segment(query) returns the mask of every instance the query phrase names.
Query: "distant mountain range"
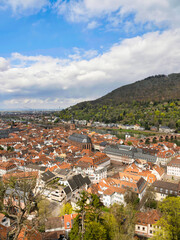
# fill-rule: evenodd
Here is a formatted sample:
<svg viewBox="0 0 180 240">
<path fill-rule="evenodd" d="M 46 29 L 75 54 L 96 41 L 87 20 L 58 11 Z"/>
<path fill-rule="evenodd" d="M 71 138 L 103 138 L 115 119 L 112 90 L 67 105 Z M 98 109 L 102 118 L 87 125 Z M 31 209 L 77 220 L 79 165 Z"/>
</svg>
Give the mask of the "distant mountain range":
<svg viewBox="0 0 180 240">
<path fill-rule="evenodd" d="M 180 73 L 174 73 L 169 75 L 160 75 L 152 76 L 140 81 L 120 87 L 111 92 L 104 96 L 93 101 L 88 101 L 79 103 L 71 107 L 60 112 L 60 117 L 65 119 L 69 119 L 73 116 L 77 119 L 85 119 L 89 120 L 91 119 L 99 121 L 111 122 L 136 123 L 140 123 L 142 119 L 144 120 L 150 121 L 155 124 L 158 120 L 159 124 L 163 123 L 167 125 L 170 121 L 168 119 L 174 117 L 171 120 L 177 121 L 180 116 Z M 173 117 L 169 115 L 173 107 L 174 114 Z M 160 111 L 160 116 L 158 112 L 156 111 Z M 173 101 L 173 104 L 169 103 Z M 148 113 L 146 112 L 148 109 Z"/>
</svg>

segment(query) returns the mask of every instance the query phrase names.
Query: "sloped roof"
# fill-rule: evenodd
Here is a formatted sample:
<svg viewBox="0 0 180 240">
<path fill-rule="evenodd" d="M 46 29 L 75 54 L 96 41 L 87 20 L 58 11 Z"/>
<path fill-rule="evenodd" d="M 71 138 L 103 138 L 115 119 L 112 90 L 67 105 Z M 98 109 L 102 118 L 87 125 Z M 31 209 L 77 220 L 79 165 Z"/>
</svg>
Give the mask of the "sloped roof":
<svg viewBox="0 0 180 240">
<path fill-rule="evenodd" d="M 69 186 L 68 186 L 63 189 L 67 196 L 71 191 L 71 190 Z"/>
<path fill-rule="evenodd" d="M 73 179 L 69 179 L 68 182 L 69 185 L 72 191 L 75 191 L 76 190 L 78 186 L 77 187 L 76 181 L 75 183 Z"/>
<path fill-rule="evenodd" d="M 47 181 L 48 181 L 54 177 L 56 176 L 51 172 L 49 170 L 45 172 L 40 176 L 42 176 L 42 180 L 46 182 Z"/>
<path fill-rule="evenodd" d="M 55 229 L 63 228 L 64 226 L 64 222 L 62 218 L 63 217 L 50 217 L 52 218 L 48 218 L 46 222 L 45 220 L 45 228 L 46 230 Z"/>
<path fill-rule="evenodd" d="M 180 168 L 180 156 L 170 161 L 167 166 L 170 166 Z"/>
<path fill-rule="evenodd" d="M 140 225 L 155 224 L 160 218 L 160 213 L 156 210 L 151 210 L 147 212 L 140 212 L 136 213 L 136 224 Z"/>
<path fill-rule="evenodd" d="M 84 178 L 83 178 L 81 174 L 79 174 L 72 177 L 72 178 L 68 180 L 68 183 L 69 185 L 72 190 L 73 191 L 80 188 L 86 184 L 89 185 L 91 182 L 89 178 L 88 177 L 88 176 Z"/>
<path fill-rule="evenodd" d="M 38 240 L 42 240 L 42 236 L 41 233 L 34 229 L 28 226 L 27 227 L 23 227 L 20 232 L 17 239 L 20 240 L 22 239 L 27 240 L 34 240 L 34 239 Z"/>
<path fill-rule="evenodd" d="M 159 181 L 155 181 L 152 185 L 153 187 L 162 188 L 170 190 L 178 191 L 178 186 L 180 186 L 176 183 L 167 182 L 158 180 Z"/>
<path fill-rule="evenodd" d="M 87 185 L 91 184 L 91 182 L 88 176 L 87 175 L 84 179 Z"/>
<path fill-rule="evenodd" d="M 130 146 L 122 145 L 108 145 L 104 150 L 103 152 L 107 154 L 117 155 L 118 156 L 126 156 L 133 159 L 144 159 L 151 162 L 155 162 L 157 159 L 157 157 L 146 153 L 141 149 L 139 148 L 135 148 Z"/>
<path fill-rule="evenodd" d="M 59 239 L 61 235 L 65 235 L 65 230 L 61 230 L 61 231 L 45 232 L 42 233 L 43 240 L 58 240 Z"/>
<path fill-rule="evenodd" d="M 69 140 L 82 143 L 91 143 L 91 139 L 86 135 L 74 133 L 70 136 L 69 135 Z"/>
</svg>

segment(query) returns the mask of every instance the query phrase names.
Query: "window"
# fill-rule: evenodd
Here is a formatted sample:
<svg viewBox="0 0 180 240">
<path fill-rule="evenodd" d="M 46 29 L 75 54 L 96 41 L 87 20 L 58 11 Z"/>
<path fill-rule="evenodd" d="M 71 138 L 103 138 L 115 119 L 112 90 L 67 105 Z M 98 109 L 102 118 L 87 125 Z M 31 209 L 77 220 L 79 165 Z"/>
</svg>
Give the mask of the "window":
<svg viewBox="0 0 180 240">
<path fill-rule="evenodd" d="M 150 230 L 150 234 L 152 234 L 152 230 Z"/>
<path fill-rule="evenodd" d="M 145 231 L 145 227 L 143 227 L 142 230 Z"/>
<path fill-rule="evenodd" d="M 140 227 L 138 225 L 138 230 L 140 230 Z"/>
</svg>

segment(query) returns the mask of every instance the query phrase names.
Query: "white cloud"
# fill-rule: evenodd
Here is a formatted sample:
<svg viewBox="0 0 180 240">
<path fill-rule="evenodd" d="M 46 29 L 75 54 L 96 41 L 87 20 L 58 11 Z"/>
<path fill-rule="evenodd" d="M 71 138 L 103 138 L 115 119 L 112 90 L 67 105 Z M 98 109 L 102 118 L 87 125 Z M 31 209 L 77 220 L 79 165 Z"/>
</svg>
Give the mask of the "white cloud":
<svg viewBox="0 0 180 240">
<path fill-rule="evenodd" d="M 29 15 L 37 12 L 43 8 L 44 7 L 50 5 L 50 4 L 49 0 L 1 0 L 0 3 L 1 8 L 5 8 L 3 9 L 10 7 L 12 10 L 14 14 L 24 14 L 24 13 Z"/>
<path fill-rule="evenodd" d="M 112 19 L 114 24 L 120 22 L 124 17 L 131 13 L 135 13 L 135 17 L 134 21 L 137 23 L 142 23 L 151 22 L 161 27 L 165 25 L 173 27 L 178 27 L 180 23 L 180 0 L 148 0 L 144 1 L 140 0 L 112 0 L 96 0 L 77 0 L 63 1 L 59 0 L 61 1 L 57 1 L 55 6 L 59 14 L 65 15 L 68 20 L 74 22 L 86 21 L 86 22 L 90 21 L 90 25 L 92 22 L 91 18 L 96 18 L 107 17 L 111 21 Z M 110 17 L 113 12 L 113 18 Z"/>
<path fill-rule="evenodd" d="M 9 66 L 9 62 L 5 59 L 4 58 L 0 57 L 0 72 L 3 71 L 4 71 L 8 70 Z"/>
<path fill-rule="evenodd" d="M 87 21 L 88 19 L 88 15 L 89 15 L 88 11 L 85 6 L 83 2 L 84 1 L 76 1 L 74 0 L 70 1 L 64 0 L 66 1 L 60 0 L 59 0 L 53 5 L 54 9 L 57 9 L 58 14 L 65 15 L 68 20 L 74 22 Z M 87 18 L 85 18 L 85 16 L 87 13 Z"/>
<path fill-rule="evenodd" d="M 4 109 L 18 109 L 16 108 L 23 109 L 62 109 L 83 101 L 87 101 L 92 99 L 90 98 L 13 98 L 15 99 L 5 100 L 3 101 L 3 105 Z"/>
<path fill-rule="evenodd" d="M 58 0 L 54 1 L 48 0 L 0 0 L 0 10 L 4 9 L 11 8 L 14 14 L 27 15 L 36 13 L 41 10 L 46 10 L 48 6 L 51 9 L 56 9 L 57 13 L 65 16 L 68 21 L 75 22 L 87 22 L 87 29 L 92 29 L 100 25 L 97 19 L 102 18 L 106 18 L 112 25 L 116 25 L 120 24 L 125 17 L 129 14 L 135 14 L 134 21 L 136 23 L 147 23 L 149 22 L 161 27 L 166 26 L 175 27 L 179 27 L 180 21 L 180 0 L 127 0 L 73 0 Z"/>
<path fill-rule="evenodd" d="M 88 23 L 87 28 L 88 29 L 92 29 L 97 28 L 100 24 L 96 21 L 92 21 Z"/>
<path fill-rule="evenodd" d="M 81 54 L 80 59 L 64 59 L 42 56 L 26 56 L 16 53 L 9 59 L 11 65 L 8 67 L 6 59 L 2 58 L 0 60 L 6 66 L 0 68 L 0 85 L 1 83 L 0 93 L 7 96 L 6 100 L 9 101 L 16 95 L 20 98 L 46 99 L 50 98 L 64 99 L 64 105 L 69 106 L 73 101 L 67 99 L 74 99 L 74 104 L 79 99 L 93 99 L 101 96 L 117 87 L 136 81 L 155 74 L 167 74 L 175 72 L 179 72 L 180 58 L 180 29 L 169 30 L 162 33 L 156 32 L 149 33 L 142 36 L 124 40 L 120 43 L 115 45 L 105 53 L 101 55 L 89 52 L 92 56 L 89 60 L 81 58 L 88 52 L 83 52 L 76 49 L 76 52 Z M 57 102 L 56 106 L 61 103 Z M 16 61 L 19 64 L 15 65 Z M 22 104 L 27 105 L 27 103 Z"/>
<path fill-rule="evenodd" d="M 75 48 L 77 47 L 73 48 L 73 54 L 70 54 L 68 57 L 73 60 L 78 60 L 87 59 L 85 60 L 91 59 L 99 54 L 98 53 L 97 51 L 92 49 L 90 50 L 84 51 L 83 49 L 79 48 Z"/>
</svg>

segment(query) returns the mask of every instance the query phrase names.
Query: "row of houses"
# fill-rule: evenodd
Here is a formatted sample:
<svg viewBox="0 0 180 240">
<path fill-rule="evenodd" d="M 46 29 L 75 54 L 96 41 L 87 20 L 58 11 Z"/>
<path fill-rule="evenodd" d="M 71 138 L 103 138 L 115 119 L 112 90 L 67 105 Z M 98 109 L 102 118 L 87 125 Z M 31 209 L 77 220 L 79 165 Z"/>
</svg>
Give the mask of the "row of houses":
<svg viewBox="0 0 180 240">
<path fill-rule="evenodd" d="M 11 138 L 23 140 L 18 142 L 10 141 L 2 141 L 4 147 L 11 146 L 15 149 L 12 153 L 14 157 L 4 157 L 7 151 L 3 150 L 0 164 L 1 176 L 6 179 L 10 176 L 16 176 L 29 178 L 32 175 L 36 176 L 37 181 L 36 190 L 40 191 L 49 201 L 61 204 L 70 201 L 74 209 L 83 189 L 97 194 L 105 206 L 110 207 L 115 203 L 126 205 L 125 197 L 129 190 L 138 196 L 141 201 L 146 191 L 147 186 L 152 185 L 156 194 L 156 199 L 161 200 L 168 195 L 179 196 L 179 185 L 168 185 L 161 179 L 165 173 L 162 167 L 158 166 L 163 163 L 170 167 L 171 159 L 178 156 L 178 148 L 165 144 L 159 143 L 144 148 L 137 139 L 132 140 L 132 146 L 128 146 L 126 141 L 122 141 L 109 134 L 97 134 L 93 132 L 89 132 L 86 129 L 78 131 L 74 129 L 67 130 L 62 128 L 43 129 L 36 126 L 30 126 L 24 131 L 22 131 Z M 115 173 L 110 177 L 108 177 L 108 170 L 112 163 L 123 163 L 125 169 Z M 146 229 L 142 224 L 138 230 L 146 232 L 150 235 L 153 229 Z M 178 164 L 171 163 L 175 174 Z M 101 152 L 92 150 L 96 144 Z M 161 187 L 159 181 L 163 182 L 167 189 Z M 56 188 L 52 188 L 54 183 L 56 183 Z"/>
<path fill-rule="evenodd" d="M 160 151 L 155 152 L 151 151 L 148 149 L 135 147 L 131 146 L 124 145 L 120 145 L 116 144 L 118 145 L 109 145 L 103 150 L 104 154 L 105 152 L 109 158 L 110 156 L 111 161 L 115 163 L 120 163 L 131 164 L 134 160 L 138 159 L 145 163 L 149 162 L 155 164 L 162 165 L 166 166 L 176 155 L 176 154 L 177 153 L 170 149 L 171 150 Z"/>
</svg>

